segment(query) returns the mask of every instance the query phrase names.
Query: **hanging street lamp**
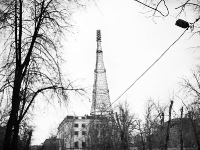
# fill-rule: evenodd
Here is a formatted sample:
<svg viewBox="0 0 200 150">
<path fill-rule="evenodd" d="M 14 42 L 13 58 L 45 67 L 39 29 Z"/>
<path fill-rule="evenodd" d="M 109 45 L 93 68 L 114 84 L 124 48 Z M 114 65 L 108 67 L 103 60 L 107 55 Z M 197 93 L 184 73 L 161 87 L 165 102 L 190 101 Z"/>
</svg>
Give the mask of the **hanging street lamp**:
<svg viewBox="0 0 200 150">
<path fill-rule="evenodd" d="M 176 25 L 182 28 L 189 28 L 190 26 L 190 25 L 187 21 L 180 19 L 178 19 L 175 24 Z"/>
</svg>

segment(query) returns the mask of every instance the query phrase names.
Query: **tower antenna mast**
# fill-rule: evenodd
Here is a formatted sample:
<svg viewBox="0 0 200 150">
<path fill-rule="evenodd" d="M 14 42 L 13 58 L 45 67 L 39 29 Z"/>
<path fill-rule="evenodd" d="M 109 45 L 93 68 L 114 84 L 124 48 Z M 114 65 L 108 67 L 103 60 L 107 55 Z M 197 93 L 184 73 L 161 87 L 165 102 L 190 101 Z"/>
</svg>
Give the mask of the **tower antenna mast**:
<svg viewBox="0 0 200 150">
<path fill-rule="evenodd" d="M 106 70 L 104 66 L 103 57 L 103 52 L 101 46 L 101 31 L 99 30 L 97 30 L 96 37 L 97 44 L 96 57 L 96 63 L 94 73 L 94 80 L 93 91 L 92 104 L 90 114 L 93 115 L 105 115 L 111 112 L 111 108 L 107 109 L 111 105 L 110 100 L 109 92 L 106 75 Z"/>
</svg>

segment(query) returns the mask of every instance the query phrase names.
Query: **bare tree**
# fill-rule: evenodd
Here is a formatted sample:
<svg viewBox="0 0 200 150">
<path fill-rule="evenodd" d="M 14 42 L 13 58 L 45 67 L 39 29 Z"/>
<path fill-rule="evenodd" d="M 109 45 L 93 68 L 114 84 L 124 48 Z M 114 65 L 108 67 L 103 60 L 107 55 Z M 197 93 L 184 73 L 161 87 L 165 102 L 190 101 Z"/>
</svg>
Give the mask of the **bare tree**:
<svg viewBox="0 0 200 150">
<path fill-rule="evenodd" d="M 190 101 L 189 104 L 186 105 L 182 99 L 184 106 L 185 104 L 186 109 L 188 113 L 188 116 L 190 120 L 193 133 L 193 137 L 195 137 L 196 142 L 195 146 L 199 148 L 197 149 L 200 150 L 200 145 L 199 134 L 200 132 L 199 127 L 200 111 L 199 107 L 200 109 L 200 68 L 198 67 L 197 66 L 197 70 L 192 72 L 192 78 L 190 79 L 186 78 L 182 78 L 182 82 L 180 82 L 181 90 L 184 94 L 185 97 L 184 98 Z"/>
<path fill-rule="evenodd" d="M 148 149 L 158 148 L 163 149 L 164 147 L 164 140 L 163 140 L 165 135 L 164 132 L 164 115 L 166 110 L 166 106 L 161 106 L 159 102 L 156 104 L 153 99 L 149 99 L 147 102 L 145 113 L 145 117 L 144 130 L 145 136 L 147 140 L 146 141 L 146 145 Z"/>
<path fill-rule="evenodd" d="M 116 130 L 116 126 L 113 116 L 95 116 L 94 119 L 91 120 L 89 125 L 87 137 L 86 136 L 87 142 L 87 147 L 90 149 L 97 149 L 95 150 L 107 149 L 114 150 L 114 149 L 118 150 L 119 148 L 118 143 L 119 145 L 119 138 L 118 133 Z"/>
<path fill-rule="evenodd" d="M 23 124 L 22 122 L 20 126 L 19 137 L 20 137 L 18 141 L 19 150 L 29 150 L 30 148 L 31 140 L 32 136 L 32 132 L 34 131 L 33 127 L 28 125 L 28 124 L 27 122 L 29 121 L 23 121 Z"/>
<path fill-rule="evenodd" d="M 42 95 L 48 98 L 52 98 L 55 93 L 60 100 L 68 100 L 68 91 L 75 91 L 80 93 L 84 90 L 80 88 L 74 88 L 69 80 L 64 80 L 60 66 L 62 62 L 61 52 L 59 51 L 60 41 L 64 35 L 64 31 L 69 31 L 72 26 L 70 22 L 70 14 L 71 16 L 70 4 L 74 3 L 78 5 L 76 1 L 54 0 L 2 0 L 0 3 L 0 29 L 6 38 L 3 51 L 3 53 L 9 54 L 4 59 L 4 63 L 0 69 L 0 90 L 2 99 L 10 100 L 11 105 L 11 109 L 8 121 L 6 127 L 6 132 L 4 140 L 4 150 L 18 150 L 18 143 L 19 125 L 33 104 L 35 99 L 38 95 Z M 8 95 L 4 94 L 7 90 Z"/>
<path fill-rule="evenodd" d="M 87 138 L 88 148 L 94 149 L 98 149 L 123 150 L 128 150 L 130 149 L 130 145 L 133 139 L 133 132 L 135 129 L 135 120 L 134 115 L 131 115 L 127 102 L 126 102 L 122 104 L 119 104 L 116 106 L 117 112 L 101 116 L 94 116 L 94 119 L 92 119 L 89 125 L 88 136 Z"/>
<path fill-rule="evenodd" d="M 140 149 L 140 146 L 142 150 L 145 150 L 146 144 L 144 138 L 145 140 L 145 136 L 144 133 L 145 133 L 142 123 L 141 125 L 142 120 L 138 119 L 135 121 L 136 128 L 135 129 L 137 130 L 135 135 L 134 138 L 134 146 Z"/>
<path fill-rule="evenodd" d="M 118 116 L 116 112 L 116 120 L 117 126 L 120 132 L 121 144 L 121 149 L 128 150 L 130 149 L 130 145 L 132 141 L 133 133 L 135 129 L 135 120 L 136 122 L 135 117 L 133 114 L 132 115 L 129 109 L 129 106 L 126 100 L 123 104 L 119 104 L 117 107 L 119 108 L 119 114 Z"/>
<path fill-rule="evenodd" d="M 147 101 L 146 105 L 145 110 L 144 120 L 142 121 L 141 119 L 137 119 L 135 123 L 136 124 L 135 129 L 136 129 L 135 138 L 135 146 L 139 148 L 144 150 L 147 149 L 164 149 L 165 139 L 166 135 L 165 130 L 166 132 L 166 126 L 164 121 L 165 119 L 165 112 L 167 109 L 167 105 L 161 105 L 159 101 L 157 103 L 152 99 L 151 98 Z"/>
</svg>

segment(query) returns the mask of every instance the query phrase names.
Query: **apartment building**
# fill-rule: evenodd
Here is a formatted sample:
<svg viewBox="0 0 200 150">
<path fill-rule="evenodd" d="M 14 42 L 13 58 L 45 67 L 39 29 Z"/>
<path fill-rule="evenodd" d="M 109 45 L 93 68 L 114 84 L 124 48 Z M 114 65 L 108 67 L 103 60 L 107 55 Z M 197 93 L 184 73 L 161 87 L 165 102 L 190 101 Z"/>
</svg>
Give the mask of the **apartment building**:
<svg viewBox="0 0 200 150">
<path fill-rule="evenodd" d="M 60 140 L 60 150 L 65 149 L 75 149 L 73 150 L 80 149 L 85 149 L 86 147 L 87 139 L 87 135 L 89 127 L 89 125 L 92 119 L 94 119 L 94 117 L 92 116 L 66 116 L 62 122 L 60 124 L 58 128 L 58 137 Z"/>
</svg>

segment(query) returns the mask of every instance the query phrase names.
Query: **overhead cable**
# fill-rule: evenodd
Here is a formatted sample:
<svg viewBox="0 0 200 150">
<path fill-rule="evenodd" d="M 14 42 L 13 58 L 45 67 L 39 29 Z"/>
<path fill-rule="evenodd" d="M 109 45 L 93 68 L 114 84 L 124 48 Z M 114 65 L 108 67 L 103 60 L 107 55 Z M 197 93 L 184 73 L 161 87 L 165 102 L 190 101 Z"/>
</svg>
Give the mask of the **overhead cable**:
<svg viewBox="0 0 200 150">
<path fill-rule="evenodd" d="M 111 104 L 106 110 L 112 106 L 113 104 L 114 103 L 122 97 L 135 83 L 139 80 L 153 67 L 166 53 L 179 39 L 183 36 L 188 29 L 189 28 L 185 29 L 183 33 L 168 47 L 154 62 L 139 76 L 125 91 L 114 101 L 111 103 Z"/>
</svg>

